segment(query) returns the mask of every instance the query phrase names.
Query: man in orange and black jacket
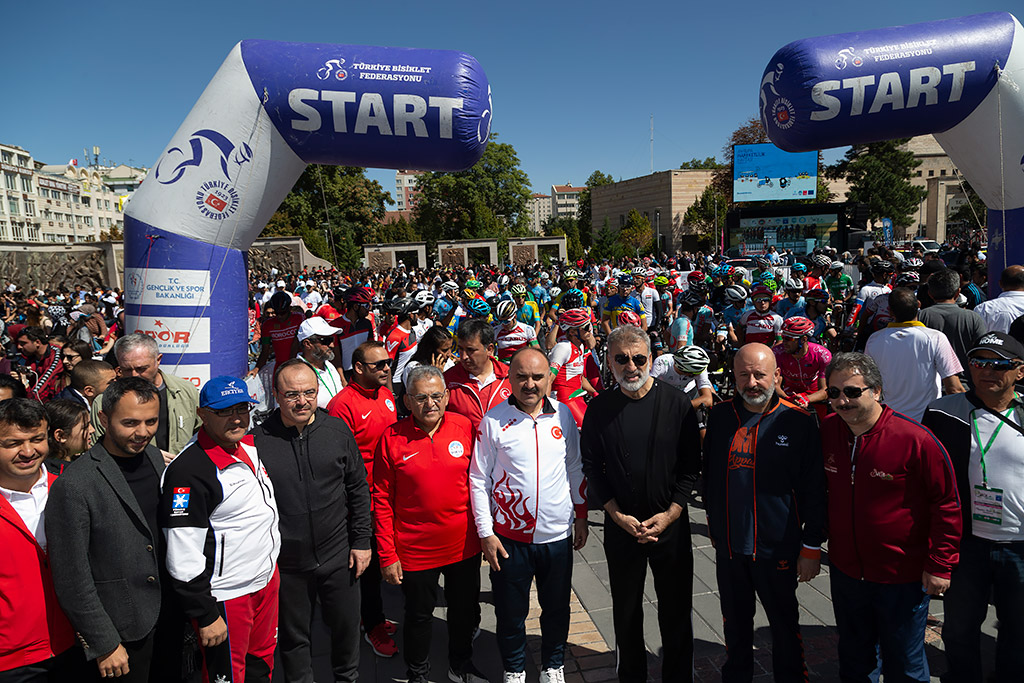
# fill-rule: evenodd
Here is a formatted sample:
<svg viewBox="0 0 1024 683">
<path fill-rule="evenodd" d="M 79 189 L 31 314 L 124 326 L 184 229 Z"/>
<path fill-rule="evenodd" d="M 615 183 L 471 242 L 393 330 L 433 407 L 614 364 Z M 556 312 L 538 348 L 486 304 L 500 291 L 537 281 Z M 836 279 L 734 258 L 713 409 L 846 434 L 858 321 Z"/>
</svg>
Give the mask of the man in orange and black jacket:
<svg viewBox="0 0 1024 683">
<path fill-rule="evenodd" d="M 721 671 L 724 683 L 749 682 L 753 674 L 753 620 L 756 594 L 760 599 L 772 630 L 775 681 L 805 681 L 807 674 L 798 622 L 797 582 L 813 579 L 820 569 L 820 547 L 826 536 L 826 490 L 817 422 L 815 416 L 774 394 L 778 369 L 770 347 L 751 342 L 737 352 L 734 367 L 738 397 L 717 405 L 710 412 L 704 444 L 704 500 L 710 538 L 716 550 L 716 563 L 728 658 Z"/>
</svg>

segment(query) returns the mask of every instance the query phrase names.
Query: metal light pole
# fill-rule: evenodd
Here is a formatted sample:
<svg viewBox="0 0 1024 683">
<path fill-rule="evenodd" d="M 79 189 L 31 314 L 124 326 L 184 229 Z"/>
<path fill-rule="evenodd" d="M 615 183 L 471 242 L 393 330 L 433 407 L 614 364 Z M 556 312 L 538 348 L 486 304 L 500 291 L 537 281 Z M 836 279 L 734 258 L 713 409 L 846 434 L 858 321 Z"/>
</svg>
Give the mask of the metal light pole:
<svg viewBox="0 0 1024 683">
<path fill-rule="evenodd" d="M 657 237 L 656 241 L 657 251 L 656 257 L 660 260 L 661 250 L 660 217 L 660 207 L 656 207 L 656 233 Z"/>
</svg>

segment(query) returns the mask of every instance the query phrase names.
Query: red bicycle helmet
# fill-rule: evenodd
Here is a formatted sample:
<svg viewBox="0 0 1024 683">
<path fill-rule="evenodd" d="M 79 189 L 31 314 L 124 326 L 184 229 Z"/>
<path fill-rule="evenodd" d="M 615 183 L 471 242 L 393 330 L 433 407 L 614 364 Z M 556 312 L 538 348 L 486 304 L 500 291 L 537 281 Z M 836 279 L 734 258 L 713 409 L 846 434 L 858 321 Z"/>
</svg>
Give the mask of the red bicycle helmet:
<svg viewBox="0 0 1024 683">
<path fill-rule="evenodd" d="M 558 322 L 560 329 L 565 330 L 583 327 L 591 323 L 591 315 L 589 310 L 582 308 L 575 308 L 561 310 L 558 315 Z"/>
<path fill-rule="evenodd" d="M 630 310 L 620 311 L 617 317 L 617 323 L 619 326 L 630 325 L 640 327 L 642 323 L 640 316 L 635 312 Z"/>
<path fill-rule="evenodd" d="M 815 326 L 813 322 L 807 318 L 802 316 L 794 316 L 784 320 L 781 330 L 781 334 L 785 337 L 796 338 L 812 334 Z"/>
</svg>

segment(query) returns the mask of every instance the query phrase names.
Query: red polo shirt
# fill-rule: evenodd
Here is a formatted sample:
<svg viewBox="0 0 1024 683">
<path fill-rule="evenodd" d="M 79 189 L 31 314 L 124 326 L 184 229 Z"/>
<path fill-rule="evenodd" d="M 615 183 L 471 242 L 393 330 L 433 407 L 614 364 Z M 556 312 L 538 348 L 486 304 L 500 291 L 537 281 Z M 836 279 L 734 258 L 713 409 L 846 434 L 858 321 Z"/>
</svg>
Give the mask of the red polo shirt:
<svg viewBox="0 0 1024 683">
<path fill-rule="evenodd" d="M 352 381 L 331 400 L 327 408 L 329 414 L 343 419 L 352 431 L 366 467 L 368 482 L 372 490 L 374 454 L 381 434 L 397 420 L 395 398 L 390 389 L 383 387 L 370 391 Z"/>
<path fill-rule="evenodd" d="M 376 450 L 373 501 L 376 535 L 381 565 L 386 566 L 400 560 L 404 570 L 416 571 L 440 567 L 466 559 L 480 552 L 480 545 L 470 504 L 468 473 L 473 447 L 472 427 L 466 417 L 448 412 L 443 415 L 441 424 L 432 438 L 419 428 L 412 417 L 401 420 L 385 430 Z"/>
</svg>

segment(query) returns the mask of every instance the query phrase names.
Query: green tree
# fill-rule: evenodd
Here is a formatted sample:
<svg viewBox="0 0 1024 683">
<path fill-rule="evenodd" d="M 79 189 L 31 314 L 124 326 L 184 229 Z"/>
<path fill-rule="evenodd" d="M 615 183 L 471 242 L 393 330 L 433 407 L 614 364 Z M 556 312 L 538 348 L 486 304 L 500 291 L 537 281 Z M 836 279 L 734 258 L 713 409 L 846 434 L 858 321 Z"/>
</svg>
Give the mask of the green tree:
<svg viewBox="0 0 1024 683">
<path fill-rule="evenodd" d="M 382 223 L 374 229 L 372 242 L 379 243 L 410 242 L 421 241 L 421 237 L 412 224 L 403 216 L 399 216 L 398 218 Z"/>
<path fill-rule="evenodd" d="M 261 232 L 261 237 L 300 236 L 313 253 L 322 258 L 330 260 L 340 244 L 339 223 L 344 222 L 353 230 L 357 246 L 372 240 L 373 233 L 384 219 L 386 203 L 391 201 L 390 194 L 384 191 L 379 183 L 366 177 L 364 168 L 332 166 L 309 165 Z M 323 237 L 326 229 L 329 236 Z"/>
<path fill-rule="evenodd" d="M 590 251 L 590 256 L 595 259 L 613 259 L 620 258 L 623 254 L 623 249 L 617 240 L 617 234 L 611 229 L 609 219 L 605 217 L 602 227 L 594 236 L 593 245 Z"/>
<path fill-rule="evenodd" d="M 590 247 L 592 243 L 592 201 L 591 196 L 592 188 L 615 183 L 613 177 L 596 169 L 587 179 L 585 189 L 580 192 L 578 204 L 578 218 L 580 242 L 584 248 Z"/>
<path fill-rule="evenodd" d="M 575 260 L 581 258 L 584 254 L 584 250 L 581 244 L 581 234 L 579 222 L 575 218 L 565 217 L 550 217 L 541 228 L 546 236 L 557 236 L 566 235 L 567 253 L 570 260 Z"/>
<path fill-rule="evenodd" d="M 845 156 L 834 165 L 827 168 L 826 173 L 829 178 L 845 178 L 850 185 L 848 201 L 867 204 L 869 220 L 873 223 L 883 217 L 891 218 L 895 226 L 905 227 L 910 226 L 921 202 L 927 195 L 927 189 L 911 184 L 910 178 L 914 169 L 921 164 L 904 146 L 908 142 L 909 138 L 854 145 L 847 152 Z"/>
<path fill-rule="evenodd" d="M 528 226 L 527 205 L 530 195 L 528 175 L 520 168 L 520 162 L 512 144 L 496 142 L 497 134 L 493 133 L 482 157 L 471 169 L 459 172 L 427 172 L 418 177 L 417 183 L 419 191 L 414 216 L 414 226 L 431 245 L 439 240 L 479 237 L 498 237 L 506 240 L 511 235 L 527 234 Z"/>
<path fill-rule="evenodd" d="M 699 237 L 713 239 L 716 226 L 720 230 L 725 230 L 726 216 L 729 206 L 728 199 L 719 194 L 713 184 L 709 184 L 695 202 L 688 208 L 683 217 L 683 225 L 695 228 Z"/>
<path fill-rule="evenodd" d="M 679 169 L 692 169 L 713 170 L 723 168 L 725 164 L 719 163 L 714 155 L 701 160 L 693 157 L 690 161 L 683 162 L 680 166 Z"/>
<path fill-rule="evenodd" d="M 631 209 L 626 219 L 624 227 L 619 231 L 618 240 L 628 254 L 633 255 L 639 252 L 648 252 L 652 245 L 653 233 L 650 220 L 644 216 L 636 209 Z"/>
</svg>

